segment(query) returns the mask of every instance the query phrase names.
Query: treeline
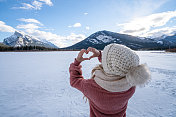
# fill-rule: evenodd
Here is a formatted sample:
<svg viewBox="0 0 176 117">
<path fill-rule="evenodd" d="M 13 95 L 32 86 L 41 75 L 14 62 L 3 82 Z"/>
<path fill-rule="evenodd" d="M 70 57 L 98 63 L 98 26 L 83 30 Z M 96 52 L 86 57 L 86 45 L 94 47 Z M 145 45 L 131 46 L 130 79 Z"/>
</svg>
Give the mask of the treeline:
<svg viewBox="0 0 176 117">
<path fill-rule="evenodd" d="M 176 48 L 171 48 L 173 49 L 166 49 L 166 52 L 176 52 Z"/>
<path fill-rule="evenodd" d="M 169 47 L 160 47 L 152 48 L 148 48 L 138 49 L 141 50 L 168 50 L 176 48 L 176 46 L 171 46 Z"/>
<path fill-rule="evenodd" d="M 16 47 L 4 46 L 0 46 L 0 51 L 80 51 L 80 49 L 72 49 L 68 48 L 70 49 L 66 48 L 68 49 L 64 48 L 48 48 L 40 46 L 26 46 Z M 161 50 L 172 51 L 172 52 L 176 50 L 176 46 L 172 47 L 174 46 L 170 47 L 161 47 L 153 48 L 149 48 L 137 49 L 142 51 L 145 50 Z"/>
<path fill-rule="evenodd" d="M 57 48 L 48 48 L 40 46 L 28 46 L 14 47 L 9 47 L 11 46 L 8 47 L 4 46 L 0 46 L 0 51 L 58 51 L 61 49 Z"/>
</svg>

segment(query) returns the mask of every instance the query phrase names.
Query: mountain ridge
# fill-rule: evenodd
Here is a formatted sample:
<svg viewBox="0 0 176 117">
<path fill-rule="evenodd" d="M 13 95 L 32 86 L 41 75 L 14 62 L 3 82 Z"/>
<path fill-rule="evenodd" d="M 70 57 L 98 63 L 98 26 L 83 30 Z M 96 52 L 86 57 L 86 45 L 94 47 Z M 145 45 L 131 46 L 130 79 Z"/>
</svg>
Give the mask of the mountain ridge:
<svg viewBox="0 0 176 117">
<path fill-rule="evenodd" d="M 92 47 L 102 50 L 107 45 L 111 43 L 114 43 L 126 45 L 128 47 L 135 50 L 156 49 L 161 48 L 161 49 L 173 47 L 176 47 L 176 34 L 175 34 L 171 36 L 167 36 L 165 35 L 160 37 L 154 38 L 141 37 L 133 36 L 127 34 L 123 34 L 109 31 L 103 30 L 102 31 L 98 31 L 92 34 L 83 40 L 73 45 L 67 47 L 61 48 L 59 48 L 52 43 L 46 40 L 40 40 L 31 36 L 25 34 L 21 32 L 17 31 L 12 35 L 11 36 L 4 39 L 3 44 L 13 47 L 30 46 L 40 46 L 48 48 L 57 48 L 63 50 L 75 50 L 86 49 L 91 46 Z"/>
<path fill-rule="evenodd" d="M 53 44 L 52 43 L 45 40 L 43 40 L 43 41 L 33 37 L 25 34 L 25 33 L 19 31 L 15 31 L 14 34 L 9 37 L 5 38 L 3 41 L 4 44 L 12 47 L 16 47 L 27 46 L 39 46 L 49 48 L 59 48 Z"/>
<path fill-rule="evenodd" d="M 167 46 L 168 46 L 167 40 L 161 39 L 158 40 L 149 38 L 144 38 L 146 39 L 139 37 L 133 36 L 125 34 L 118 33 L 104 30 L 102 31 L 98 31 L 90 35 L 90 36 L 83 40 L 71 46 L 62 49 L 87 49 L 89 46 L 94 47 L 101 50 L 107 45 L 111 43 L 116 43 L 125 45 L 131 48 L 132 49 L 136 50 L 140 49 L 155 48 L 163 48 Z M 172 46 L 176 46 L 176 43 L 172 45 Z"/>
</svg>

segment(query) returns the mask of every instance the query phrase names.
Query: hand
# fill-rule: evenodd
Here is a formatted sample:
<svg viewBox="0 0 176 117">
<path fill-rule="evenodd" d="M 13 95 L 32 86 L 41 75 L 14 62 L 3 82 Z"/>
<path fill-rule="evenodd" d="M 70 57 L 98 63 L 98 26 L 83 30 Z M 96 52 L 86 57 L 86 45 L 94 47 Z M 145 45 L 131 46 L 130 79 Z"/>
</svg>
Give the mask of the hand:
<svg viewBox="0 0 176 117">
<path fill-rule="evenodd" d="M 93 54 L 93 55 L 89 57 L 89 61 L 91 58 L 97 57 L 101 54 L 100 53 L 96 48 L 89 47 L 87 50 L 87 53 L 92 52 Z"/>
<path fill-rule="evenodd" d="M 77 58 L 75 59 L 79 62 L 81 62 L 85 60 L 89 60 L 89 58 L 83 58 L 83 54 L 85 53 L 88 54 L 88 53 L 85 49 L 81 49 L 81 50 L 78 54 Z"/>
</svg>

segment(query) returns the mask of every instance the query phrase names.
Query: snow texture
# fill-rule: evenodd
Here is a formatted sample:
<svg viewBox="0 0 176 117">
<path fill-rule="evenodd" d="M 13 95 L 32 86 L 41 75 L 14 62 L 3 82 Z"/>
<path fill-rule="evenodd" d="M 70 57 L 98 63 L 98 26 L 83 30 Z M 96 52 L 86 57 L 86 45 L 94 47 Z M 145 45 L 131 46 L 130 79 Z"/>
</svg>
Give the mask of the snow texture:
<svg viewBox="0 0 176 117">
<path fill-rule="evenodd" d="M 98 44 L 100 43 L 95 39 L 91 39 L 89 40 L 91 43 Z"/>
<path fill-rule="evenodd" d="M 0 117 L 89 117 L 89 105 L 83 99 L 83 94 L 77 90 L 71 87 L 69 83 L 69 74 L 68 69 L 70 64 L 74 59 L 77 55 L 78 52 L 1 52 L 0 55 Z M 146 87 L 142 88 L 137 88 L 135 93 L 133 97 L 129 100 L 127 111 L 127 117 L 175 117 L 176 113 L 176 61 L 175 63 L 176 53 L 166 53 L 162 51 L 138 51 L 141 61 L 141 63 L 147 63 L 152 73 L 152 80 Z M 99 62 L 95 57 L 93 60 L 82 62 L 83 70 L 83 76 L 86 78 L 90 78 L 90 73 L 92 68 Z"/>
<path fill-rule="evenodd" d="M 100 35 L 96 37 L 97 39 L 105 43 L 111 42 L 111 41 L 115 39 L 116 38 L 112 38 L 111 36 Z"/>
</svg>

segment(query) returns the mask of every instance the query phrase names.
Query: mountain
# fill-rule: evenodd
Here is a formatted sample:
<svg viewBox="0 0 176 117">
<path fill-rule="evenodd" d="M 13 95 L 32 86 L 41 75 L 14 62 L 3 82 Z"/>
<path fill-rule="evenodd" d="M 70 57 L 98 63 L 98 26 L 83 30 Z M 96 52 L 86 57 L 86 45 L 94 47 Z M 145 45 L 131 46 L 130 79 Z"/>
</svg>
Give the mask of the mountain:
<svg viewBox="0 0 176 117">
<path fill-rule="evenodd" d="M 174 35 L 170 36 L 168 36 L 164 35 L 159 38 L 157 38 L 159 42 L 161 42 L 163 45 L 168 46 L 172 46 L 170 47 L 175 46 L 176 46 L 176 33 Z"/>
<path fill-rule="evenodd" d="M 48 48 L 59 48 L 53 44 L 52 43 L 45 40 L 40 40 L 36 38 L 34 38 L 21 32 L 17 31 L 15 31 L 15 33 L 11 36 L 4 39 L 3 43 L 6 45 L 14 47 L 29 46 L 40 46 Z"/>
<path fill-rule="evenodd" d="M 126 34 L 122 34 L 108 31 L 104 30 L 105 31 L 99 31 L 91 35 L 82 41 L 75 44 L 71 46 L 64 48 L 65 49 L 82 49 L 82 48 L 86 49 L 91 46 L 92 47 L 102 50 L 105 46 L 111 43 L 116 43 L 125 45 L 135 50 L 138 49 L 156 48 L 164 47 L 163 43 L 160 42 L 164 40 L 158 40 L 147 38 L 143 38 L 132 36 Z"/>
<path fill-rule="evenodd" d="M 0 42 L 0 47 L 10 47 L 6 45 Z"/>
</svg>

